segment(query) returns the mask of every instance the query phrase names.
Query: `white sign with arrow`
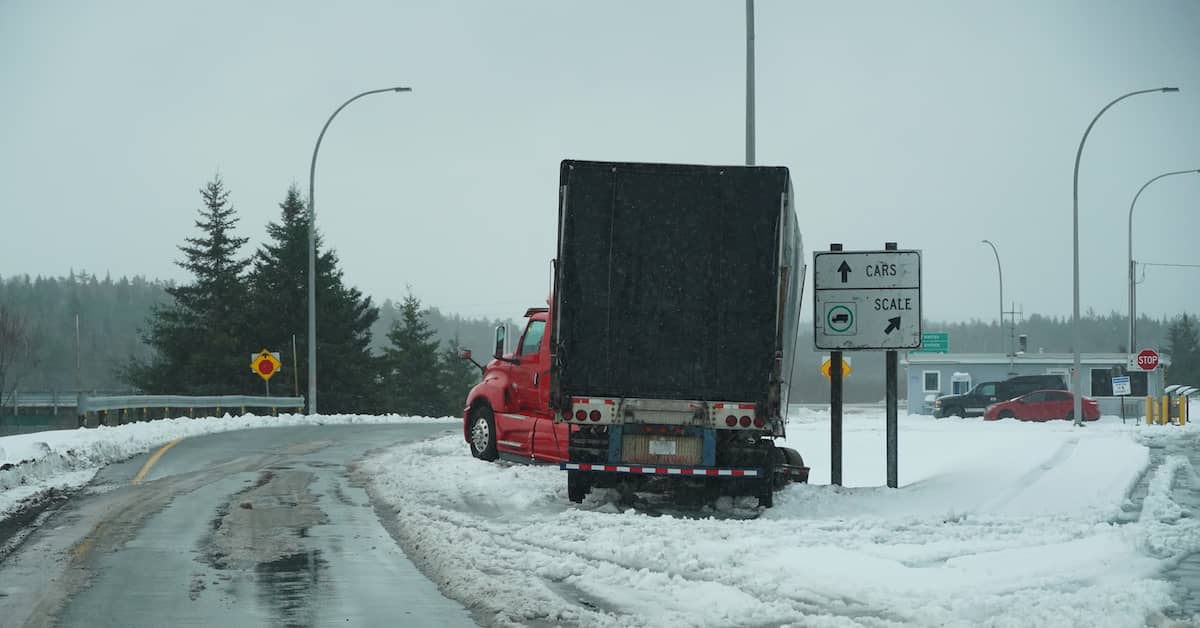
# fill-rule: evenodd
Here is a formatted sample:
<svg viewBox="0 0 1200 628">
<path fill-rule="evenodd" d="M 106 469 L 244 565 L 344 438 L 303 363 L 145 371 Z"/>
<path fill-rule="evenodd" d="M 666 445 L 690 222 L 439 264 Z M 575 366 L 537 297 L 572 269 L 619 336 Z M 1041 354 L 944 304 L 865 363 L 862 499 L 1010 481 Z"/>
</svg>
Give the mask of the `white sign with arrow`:
<svg viewBox="0 0 1200 628">
<path fill-rule="evenodd" d="M 814 344 L 818 350 L 884 350 L 913 349 L 921 347 L 921 268 L 919 250 L 899 251 L 831 251 L 814 253 Z"/>
</svg>

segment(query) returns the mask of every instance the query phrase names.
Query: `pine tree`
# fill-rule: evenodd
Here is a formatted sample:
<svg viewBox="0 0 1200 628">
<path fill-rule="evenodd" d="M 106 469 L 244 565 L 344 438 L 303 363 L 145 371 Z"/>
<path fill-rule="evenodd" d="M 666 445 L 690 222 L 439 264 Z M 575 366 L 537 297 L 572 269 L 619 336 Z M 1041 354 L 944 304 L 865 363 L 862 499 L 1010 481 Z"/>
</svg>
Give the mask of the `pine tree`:
<svg viewBox="0 0 1200 628">
<path fill-rule="evenodd" d="M 293 382 L 299 382 L 299 395 L 307 395 L 308 215 L 298 188 L 293 184 L 280 204 L 281 219 L 266 226 L 271 241 L 259 248 L 251 275 L 253 297 L 251 339 L 256 351 L 264 347 L 283 354 L 283 368 L 273 381 L 273 391 L 293 392 Z M 317 318 L 318 410 L 324 413 L 352 413 L 373 412 L 379 410 L 378 361 L 370 352 L 370 328 L 378 317 L 378 309 L 357 289 L 345 285 L 336 254 L 331 251 L 321 251 L 322 243 L 319 233 L 316 238 L 316 290 Z M 292 336 L 296 338 L 296 355 L 292 355 Z"/>
<path fill-rule="evenodd" d="M 244 340 L 246 319 L 247 293 L 243 280 L 249 261 L 238 256 L 238 251 L 248 240 L 232 234 L 238 220 L 221 177 L 217 175 L 200 190 L 204 205 L 195 224 L 201 233 L 198 237 L 190 237 L 180 247 L 185 259 L 176 263 L 193 275 L 193 283 L 166 288 L 174 302 L 153 310 L 144 339 L 156 352 L 149 362 L 132 362 L 125 371 L 126 379 L 146 392 L 181 394 L 231 394 L 251 391 L 252 381 L 247 377 L 249 350 Z"/>
<path fill-rule="evenodd" d="M 1172 323 L 1168 329 L 1167 352 L 1171 359 L 1171 364 L 1167 373 L 1167 383 L 1200 386 L 1200 342 L 1194 322 L 1195 318 L 1185 314 Z"/>
<path fill-rule="evenodd" d="M 388 410 L 402 414 L 437 416 L 443 414 L 445 398 L 442 388 L 442 379 L 438 353 L 438 343 L 432 330 L 422 317 L 420 301 L 410 292 L 399 307 L 400 316 L 388 333 L 389 345 L 385 350 L 383 358 L 386 369 L 384 380 Z"/>
</svg>

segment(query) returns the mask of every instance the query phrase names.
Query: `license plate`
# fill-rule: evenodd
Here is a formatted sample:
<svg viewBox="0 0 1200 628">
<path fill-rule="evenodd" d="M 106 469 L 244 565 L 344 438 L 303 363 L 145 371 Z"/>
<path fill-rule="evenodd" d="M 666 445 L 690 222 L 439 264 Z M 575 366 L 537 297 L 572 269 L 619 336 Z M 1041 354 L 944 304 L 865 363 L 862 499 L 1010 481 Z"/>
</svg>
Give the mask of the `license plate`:
<svg viewBox="0 0 1200 628">
<path fill-rule="evenodd" d="M 657 439 L 653 439 L 649 441 L 648 451 L 652 455 L 676 455 L 676 442 L 673 440 Z"/>
</svg>

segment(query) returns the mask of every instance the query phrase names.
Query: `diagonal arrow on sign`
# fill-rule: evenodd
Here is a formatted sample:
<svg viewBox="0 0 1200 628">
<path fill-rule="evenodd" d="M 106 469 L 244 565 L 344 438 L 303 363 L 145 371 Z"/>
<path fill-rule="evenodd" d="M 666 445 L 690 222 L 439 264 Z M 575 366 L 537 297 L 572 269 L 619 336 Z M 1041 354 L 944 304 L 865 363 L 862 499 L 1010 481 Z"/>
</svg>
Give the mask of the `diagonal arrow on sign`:
<svg viewBox="0 0 1200 628">
<path fill-rule="evenodd" d="M 899 329 L 901 322 L 901 316 L 891 318 L 888 320 L 889 324 L 884 330 L 884 334 L 891 334 L 892 331 Z"/>
</svg>

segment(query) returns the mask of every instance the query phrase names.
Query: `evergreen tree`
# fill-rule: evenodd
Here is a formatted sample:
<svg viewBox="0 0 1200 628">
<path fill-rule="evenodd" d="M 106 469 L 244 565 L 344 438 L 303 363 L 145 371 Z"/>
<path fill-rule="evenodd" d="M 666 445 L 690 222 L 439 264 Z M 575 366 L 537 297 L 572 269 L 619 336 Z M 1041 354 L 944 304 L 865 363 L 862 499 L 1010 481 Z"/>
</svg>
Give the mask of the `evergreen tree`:
<svg viewBox="0 0 1200 628">
<path fill-rule="evenodd" d="M 1167 336 L 1167 352 L 1171 359 L 1171 364 L 1167 372 L 1167 383 L 1200 386 L 1200 343 L 1194 323 L 1195 319 L 1185 314 L 1169 326 Z"/>
<path fill-rule="evenodd" d="M 422 317 L 419 300 L 409 292 L 399 307 L 400 316 L 388 333 L 389 345 L 385 350 L 383 358 L 386 369 L 384 379 L 388 410 L 402 414 L 437 416 L 444 414 L 445 394 L 442 387 L 441 366 L 438 353 L 439 344 L 432 330 Z"/>
<path fill-rule="evenodd" d="M 281 221 L 268 224 L 267 231 L 271 241 L 260 248 L 251 276 L 253 296 L 251 339 L 257 350 L 265 347 L 283 353 L 283 369 L 272 382 L 280 382 L 274 390 L 292 392 L 293 382 L 299 381 L 299 395 L 308 395 L 307 339 L 308 214 L 297 186 L 291 185 L 280 205 Z M 316 237 L 316 274 L 318 395 L 318 410 L 324 413 L 354 413 L 373 412 L 379 410 L 378 361 L 370 352 L 371 326 L 378 317 L 378 309 L 357 289 L 345 285 L 336 254 L 331 251 L 321 251 L 321 237 Z M 296 355 L 292 356 L 292 336 L 296 338 Z M 293 364 L 299 364 L 298 374 L 293 372 Z"/>
<path fill-rule="evenodd" d="M 156 352 L 148 362 L 136 361 L 130 364 L 125 373 L 130 382 L 149 393 L 198 394 L 225 394 L 249 392 L 253 383 L 247 376 L 249 351 L 244 339 L 247 293 L 243 280 L 248 260 L 238 256 L 238 251 L 248 240 L 232 235 L 237 219 L 221 177 L 217 175 L 200 190 L 204 205 L 195 224 L 202 234 L 190 238 L 180 247 L 185 259 L 176 263 L 193 275 L 193 283 L 166 288 L 174 302 L 153 310 L 144 339 Z"/>
<path fill-rule="evenodd" d="M 440 414 L 447 416 L 462 416 L 467 395 L 472 387 L 480 381 L 481 375 L 480 370 L 472 363 L 459 357 L 463 349 L 457 335 L 448 343 L 449 347 L 439 355 L 442 386 L 442 408 Z"/>
</svg>

